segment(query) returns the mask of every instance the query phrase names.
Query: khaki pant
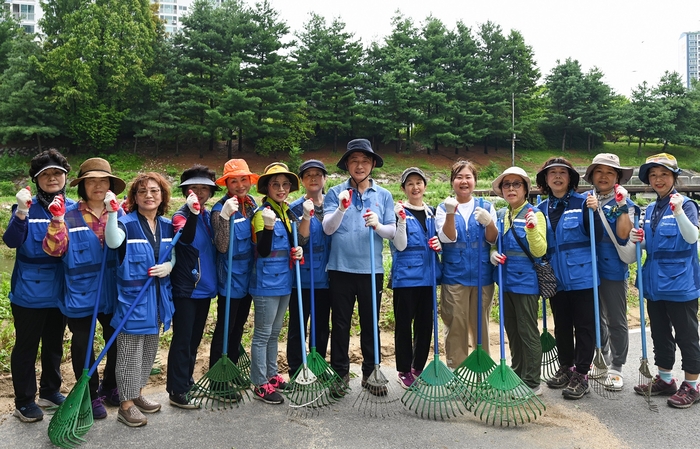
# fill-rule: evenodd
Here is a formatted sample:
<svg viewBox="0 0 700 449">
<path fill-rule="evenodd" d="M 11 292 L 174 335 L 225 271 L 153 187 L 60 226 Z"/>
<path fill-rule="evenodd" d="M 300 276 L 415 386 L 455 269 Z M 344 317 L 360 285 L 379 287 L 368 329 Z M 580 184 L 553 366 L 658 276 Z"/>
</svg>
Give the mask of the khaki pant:
<svg viewBox="0 0 700 449">
<path fill-rule="evenodd" d="M 449 285 L 442 284 L 441 291 L 440 315 L 445 326 L 445 349 L 447 357 L 447 365 L 454 369 L 460 365 L 477 345 L 477 319 L 478 289 L 474 286 L 464 286 L 459 284 Z M 490 354 L 489 347 L 489 317 L 493 299 L 494 283 L 482 287 L 482 345 L 484 350 Z"/>
</svg>

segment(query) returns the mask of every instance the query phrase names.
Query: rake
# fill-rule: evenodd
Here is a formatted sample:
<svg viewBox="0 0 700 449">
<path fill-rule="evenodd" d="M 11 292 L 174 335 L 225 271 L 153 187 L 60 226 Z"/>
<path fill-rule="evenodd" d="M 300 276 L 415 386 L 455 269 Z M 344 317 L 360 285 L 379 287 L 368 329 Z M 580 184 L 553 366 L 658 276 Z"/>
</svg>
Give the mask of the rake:
<svg viewBox="0 0 700 449">
<path fill-rule="evenodd" d="M 462 363 L 455 369 L 454 373 L 461 383 L 465 386 L 472 392 L 486 379 L 496 366 L 495 362 L 488 353 L 482 347 L 482 307 L 483 302 L 482 293 L 482 267 L 480 258 L 479 256 L 477 266 L 477 343 L 476 347 Z M 480 225 L 478 238 L 479 244 L 479 252 L 481 253 L 481 246 L 484 239 L 484 228 Z M 483 198 L 479 198 L 479 207 L 483 207 Z"/>
<path fill-rule="evenodd" d="M 476 390 L 477 402 L 474 412 L 480 419 L 492 424 L 513 425 L 523 424 L 537 418 L 546 408 L 542 402 L 534 393 L 506 363 L 504 333 L 503 267 L 500 263 L 498 269 L 498 281 L 500 356 L 500 363 L 486 379 Z M 502 222 L 499 218 L 498 225 L 498 252 L 502 253 Z"/>
<path fill-rule="evenodd" d="M 284 393 L 289 400 L 291 409 L 296 412 L 316 410 L 319 407 L 329 405 L 333 402 L 330 398 L 328 387 L 322 382 L 319 379 L 309 367 L 307 363 L 306 343 L 304 338 L 301 338 L 301 344 L 302 364 L 292 378 L 290 382 L 290 386 Z M 304 323 L 300 267 L 299 260 L 295 260 L 295 266 L 296 286 L 300 326 L 302 330 L 305 328 Z M 296 221 L 292 221 L 292 230 L 294 246 L 298 247 L 297 225 Z"/>
<path fill-rule="evenodd" d="M 642 391 L 650 411 L 658 412 L 658 405 L 651 403 L 651 392 L 653 384 L 653 378 L 651 374 L 647 357 L 646 330 L 645 308 L 643 290 L 642 266 L 641 249 L 641 242 L 637 242 L 636 247 L 637 277 L 637 285 L 639 293 L 640 311 L 641 336 L 642 352 L 641 363 L 639 369 L 639 385 L 643 387 Z M 634 227 L 639 229 L 639 215 L 635 214 L 634 221 Z"/>
<path fill-rule="evenodd" d="M 238 354 L 238 360 L 236 364 L 239 369 L 245 378 L 249 379 L 250 376 L 251 360 L 242 343 L 239 343 Z"/>
<path fill-rule="evenodd" d="M 473 401 L 469 390 L 439 358 L 436 272 L 435 267 L 437 255 L 431 255 L 431 272 L 433 300 L 433 334 L 434 358 L 411 386 L 404 394 L 401 400 L 403 404 L 422 418 L 443 419 L 457 416 L 457 412 L 463 415 L 463 408 L 469 410 Z M 431 218 L 428 229 L 435 229 Z"/>
<path fill-rule="evenodd" d="M 589 228 L 592 264 L 592 271 L 594 302 L 594 313 L 596 340 L 596 345 L 594 357 L 592 362 L 593 366 L 588 378 L 593 380 L 593 388 L 595 392 L 607 399 L 615 399 L 619 391 L 613 390 L 613 384 L 608 372 L 608 368 L 603 356 L 602 352 L 600 332 L 600 316 L 599 303 L 598 280 L 597 258 L 594 225 L 594 210 L 589 208 Z"/>
<path fill-rule="evenodd" d="M 542 296 L 542 308 L 543 330 L 540 339 L 542 354 L 541 367 L 543 380 L 550 380 L 557 372 L 559 365 L 558 352 L 556 344 L 556 340 L 552 334 L 547 330 L 547 320 L 546 299 Z"/>
<path fill-rule="evenodd" d="M 49 438 L 54 445 L 66 448 L 73 448 L 85 441 L 82 437 L 88 432 L 93 424 L 92 408 L 89 394 L 86 394 L 89 379 L 95 372 L 99 364 L 120 333 L 126 322 L 153 282 L 154 277 L 148 277 L 140 291 L 132 303 L 101 352 L 93 363 L 89 370 L 83 372 L 80 378 L 62 404 L 58 407 L 49 424 L 48 431 Z M 169 258 L 172 250 L 182 234 L 181 230 L 175 234 L 167 248 L 160 256 L 158 263 L 162 264 Z M 94 337 L 96 323 L 94 319 L 91 328 L 91 333 Z M 98 292 L 101 288 L 102 278 L 98 284 Z M 96 304 L 95 309 L 99 308 Z"/>
<path fill-rule="evenodd" d="M 370 242 L 369 246 L 370 250 L 372 310 L 373 319 L 372 323 L 373 327 L 374 363 L 375 367 L 372 373 L 363 382 L 363 387 L 361 392 L 355 401 L 353 407 L 358 406 L 358 408 L 363 414 L 375 417 L 380 416 L 384 417 L 395 414 L 393 404 L 399 400 L 394 393 L 393 389 L 385 375 L 381 372 L 379 346 L 377 299 L 376 288 L 376 273 L 374 261 L 374 250 L 375 246 L 373 229 L 370 226 L 369 231 Z"/>
<path fill-rule="evenodd" d="M 229 241 L 227 257 L 228 261 L 224 322 L 223 345 L 221 357 L 198 382 L 191 387 L 189 394 L 195 405 L 207 408 L 227 409 L 235 404 L 237 408 L 244 399 L 242 392 L 248 397 L 247 388 L 250 384 L 250 380 L 243 374 L 239 368 L 228 356 L 230 299 L 231 295 L 231 268 L 233 256 L 234 228 L 232 223 L 229 229 Z"/>
</svg>

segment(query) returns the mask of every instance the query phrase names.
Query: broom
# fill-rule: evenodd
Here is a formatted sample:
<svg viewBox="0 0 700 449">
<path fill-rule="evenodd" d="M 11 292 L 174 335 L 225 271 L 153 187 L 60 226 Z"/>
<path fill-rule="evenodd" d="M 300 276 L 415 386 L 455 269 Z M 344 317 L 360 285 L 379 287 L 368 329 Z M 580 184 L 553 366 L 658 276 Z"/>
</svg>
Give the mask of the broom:
<svg viewBox="0 0 700 449">
<path fill-rule="evenodd" d="M 226 295 L 222 354 L 220 358 L 199 381 L 192 386 L 188 394 L 192 398 L 195 405 L 207 408 L 227 409 L 230 404 L 235 403 L 237 407 L 243 399 L 242 390 L 248 397 L 247 388 L 251 381 L 243 375 L 236 364 L 228 356 L 230 299 L 231 293 L 231 268 L 233 256 L 234 227 L 232 222 L 229 228 L 229 241 L 227 257 L 228 264 L 226 290 Z"/>
<path fill-rule="evenodd" d="M 337 373 L 316 350 L 316 329 L 315 306 L 315 291 L 314 268 L 313 245 L 312 234 L 310 231 L 308 244 L 309 250 L 309 255 L 308 259 L 310 266 L 310 350 L 307 359 L 308 367 L 332 394 L 328 396 L 331 401 L 337 401 L 337 396 L 343 396 L 348 392 L 349 387 Z M 304 309 L 299 309 L 300 313 Z M 313 217 L 313 209 L 311 213 Z"/>
<path fill-rule="evenodd" d="M 608 374 L 608 368 L 602 353 L 600 331 L 600 322 L 599 299 L 598 287 L 597 283 L 598 279 L 597 259 L 594 224 L 594 210 L 589 208 L 589 228 L 591 252 L 592 264 L 592 271 L 594 302 L 594 312 L 596 339 L 596 346 L 593 361 L 593 366 L 588 378 L 593 380 L 593 388 L 598 394 L 607 399 L 614 399 L 618 391 L 612 390 L 613 386 L 612 381 Z"/>
<path fill-rule="evenodd" d="M 393 393 L 393 389 L 385 375 L 381 372 L 380 365 L 377 301 L 376 286 L 376 276 L 374 260 L 374 250 L 375 246 L 373 229 L 369 228 L 370 245 L 371 285 L 373 325 L 373 330 L 374 360 L 375 368 L 365 381 L 363 378 L 363 387 L 361 392 L 355 401 L 353 407 L 357 405 L 359 409 L 363 414 L 375 417 L 379 416 L 386 417 L 395 413 L 392 404 L 398 400 Z"/>
<path fill-rule="evenodd" d="M 71 391 L 64 402 L 59 406 L 50 423 L 48 429 L 49 438 L 53 444 L 61 447 L 72 448 L 85 441 L 82 437 L 88 432 L 93 423 L 91 404 L 88 394 L 86 402 L 85 395 L 86 386 L 80 387 L 81 383 L 87 383 L 96 370 L 100 362 L 114 342 L 130 316 L 143 297 L 154 280 L 153 276 L 148 278 L 118 325 L 113 334 L 86 374 L 85 371 L 80 379 Z M 165 252 L 160 255 L 158 263 L 162 264 L 169 258 L 172 250 L 182 234 L 182 229 L 174 235 Z M 94 335 L 94 322 L 91 326 Z"/>
<path fill-rule="evenodd" d="M 88 342 L 91 346 L 86 353 L 83 371 L 81 376 L 73 387 L 67 398 L 72 396 L 74 404 L 62 408 L 59 406 L 49 424 L 49 436 L 53 444 L 60 447 L 71 448 L 78 444 L 83 440 L 79 437 L 85 434 L 93 424 L 93 416 L 89 388 L 90 374 L 89 376 L 90 358 L 93 350 L 92 345 L 94 337 L 101 296 L 108 249 L 104 248 L 101 268 L 99 273 L 96 300 L 93 310 L 92 319 Z M 77 406 L 78 410 L 73 409 Z"/>
<path fill-rule="evenodd" d="M 543 380 L 550 380 L 557 372 L 559 365 L 558 352 L 556 344 L 556 340 L 552 334 L 547 330 L 547 318 L 546 301 L 544 297 L 542 299 L 542 307 L 543 329 L 540 339 L 542 354 L 541 366 Z"/>
<path fill-rule="evenodd" d="M 499 328 L 500 344 L 500 363 L 488 377 L 485 382 L 481 383 L 476 391 L 477 401 L 474 413 L 481 419 L 492 424 L 508 425 L 512 423 L 516 425 L 531 421 L 537 418 L 546 408 L 542 402 L 534 393 L 506 363 L 504 336 L 504 327 L 503 274 L 503 266 L 499 263 L 498 270 Z M 502 253 L 502 222 L 499 218 L 498 225 L 498 252 Z"/>
<path fill-rule="evenodd" d="M 658 412 L 658 406 L 651 403 L 651 392 L 653 384 L 653 378 L 651 374 L 647 357 L 646 332 L 645 306 L 643 292 L 642 264 L 641 251 L 641 242 L 637 242 L 636 247 L 637 275 L 637 285 L 639 293 L 640 310 L 641 334 L 642 352 L 641 363 L 639 369 L 639 385 L 643 388 L 642 393 L 646 401 L 648 406 L 651 411 Z M 639 229 L 639 215 L 635 214 L 634 221 L 635 219 L 634 227 Z"/>
<path fill-rule="evenodd" d="M 301 338 L 301 344 L 302 364 L 292 378 L 290 382 L 290 387 L 284 393 L 290 401 L 290 406 L 293 410 L 298 411 L 304 410 L 308 412 L 315 407 L 329 405 L 332 403 L 327 386 L 320 381 L 309 367 L 307 363 L 306 345 L 305 338 Z M 300 268 L 299 260 L 295 260 L 295 267 L 296 285 L 300 327 L 301 331 L 305 328 L 304 324 Z M 294 246 L 298 247 L 297 225 L 296 221 L 292 221 L 292 230 Z"/>
<path fill-rule="evenodd" d="M 482 306 L 483 302 L 482 295 L 482 267 L 480 256 L 477 265 L 477 343 L 476 347 L 468 357 L 455 369 L 454 373 L 457 379 L 473 393 L 494 369 L 496 365 L 495 361 L 491 357 L 482 347 Z M 481 247 L 484 237 L 484 228 L 480 225 L 478 238 L 479 244 L 479 255 L 481 256 Z M 483 198 L 479 198 L 479 207 L 483 208 Z"/>
<path fill-rule="evenodd" d="M 456 412 L 463 414 L 462 407 L 473 402 L 468 389 L 439 358 L 436 272 L 435 267 L 437 255 L 431 255 L 431 272 L 433 300 L 433 320 L 434 358 L 402 397 L 401 402 L 411 410 L 415 408 L 415 412 L 422 418 L 443 419 L 457 416 Z M 427 229 L 435 229 L 431 219 Z"/>
</svg>

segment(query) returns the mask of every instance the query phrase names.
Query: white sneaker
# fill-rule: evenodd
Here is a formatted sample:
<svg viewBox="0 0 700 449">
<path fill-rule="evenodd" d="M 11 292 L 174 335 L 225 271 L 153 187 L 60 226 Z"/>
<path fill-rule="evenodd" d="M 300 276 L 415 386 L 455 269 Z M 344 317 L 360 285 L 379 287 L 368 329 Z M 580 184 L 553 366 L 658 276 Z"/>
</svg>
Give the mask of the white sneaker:
<svg viewBox="0 0 700 449">
<path fill-rule="evenodd" d="M 621 391 L 623 387 L 623 379 L 622 375 L 619 371 L 610 369 L 608 372 L 608 376 L 604 386 L 606 390 L 613 391 Z"/>
<path fill-rule="evenodd" d="M 540 385 L 532 389 L 533 392 L 535 396 L 541 396 L 543 393 L 543 391 Z"/>
<path fill-rule="evenodd" d="M 595 367 L 595 365 L 591 364 L 590 367 L 588 374 L 588 377 L 592 379 L 599 379 L 603 377 L 604 373 L 604 371 L 600 370 Z"/>
</svg>

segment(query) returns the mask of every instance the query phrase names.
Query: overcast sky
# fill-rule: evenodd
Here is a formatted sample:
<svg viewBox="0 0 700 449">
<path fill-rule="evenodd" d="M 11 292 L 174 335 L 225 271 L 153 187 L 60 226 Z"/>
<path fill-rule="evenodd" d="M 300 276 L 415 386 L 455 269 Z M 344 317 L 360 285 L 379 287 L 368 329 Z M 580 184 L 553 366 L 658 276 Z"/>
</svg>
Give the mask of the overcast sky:
<svg viewBox="0 0 700 449">
<path fill-rule="evenodd" d="M 605 75 L 604 81 L 618 93 L 629 97 L 631 90 L 644 81 L 655 86 L 665 71 L 679 71 L 678 44 L 681 32 L 700 31 L 700 0 L 588 0 L 578 1 L 556 0 L 401 0 L 269 0 L 293 32 L 301 31 L 311 12 L 324 16 L 329 24 L 335 16 L 346 23 L 346 30 L 353 33 L 366 44 L 374 40 L 379 40 L 391 32 L 391 20 L 397 8 L 419 28 L 429 14 L 441 20 L 448 29 L 453 29 L 459 19 L 474 30 L 489 20 L 499 25 L 506 36 L 513 28 L 522 34 L 527 45 L 531 46 L 543 77 L 549 73 L 558 60 L 564 61 L 568 57 L 578 60 L 585 71 L 596 65 Z"/>
</svg>

